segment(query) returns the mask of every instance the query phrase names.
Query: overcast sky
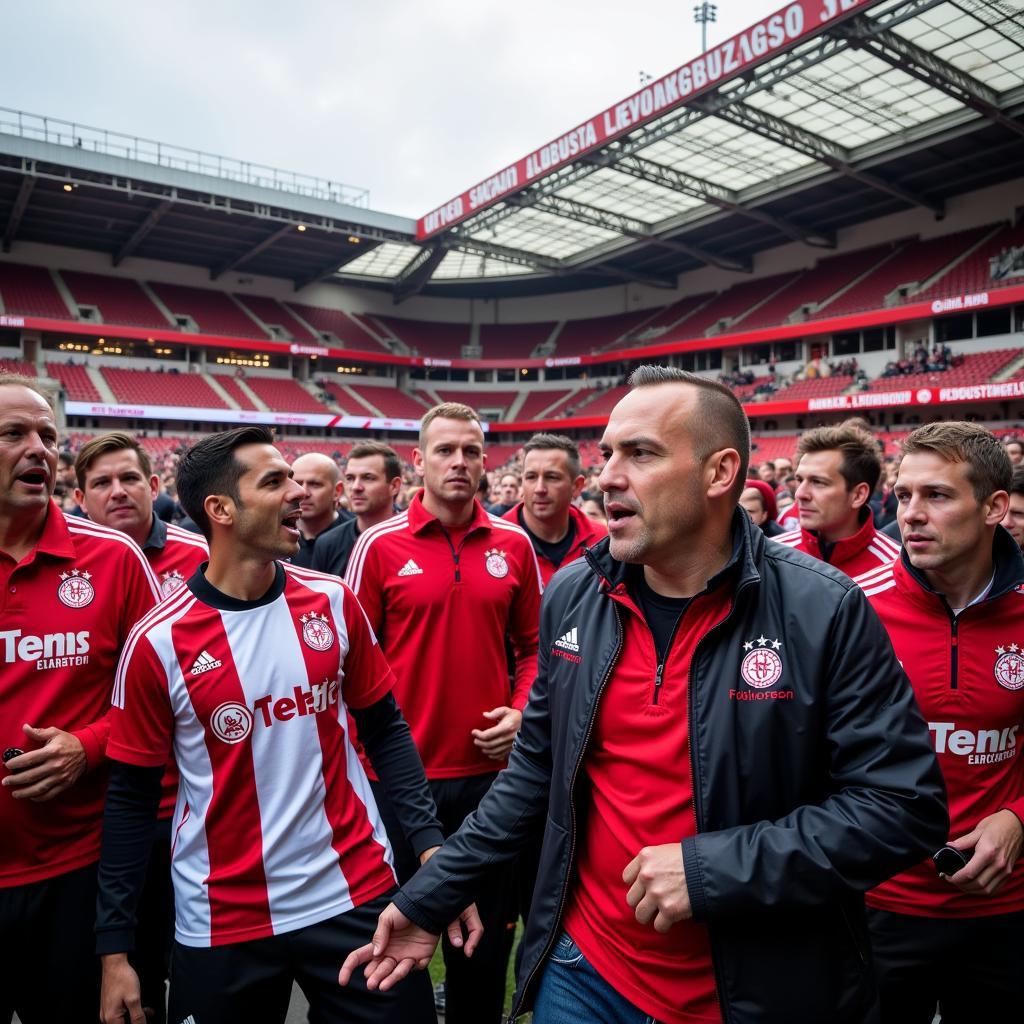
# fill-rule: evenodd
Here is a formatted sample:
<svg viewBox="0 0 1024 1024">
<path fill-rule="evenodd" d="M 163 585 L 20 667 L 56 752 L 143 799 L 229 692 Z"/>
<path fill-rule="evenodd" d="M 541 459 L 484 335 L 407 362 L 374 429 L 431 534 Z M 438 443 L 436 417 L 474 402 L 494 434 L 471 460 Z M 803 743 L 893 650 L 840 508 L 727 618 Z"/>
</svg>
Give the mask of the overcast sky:
<svg viewBox="0 0 1024 1024">
<path fill-rule="evenodd" d="M 260 0 L 177 0 L 159 5 L 148 0 L 43 0 L 5 5 L 0 100 L 4 106 L 258 162 L 369 188 L 374 209 L 416 217 L 636 90 L 641 70 L 659 77 L 698 54 L 701 30 L 693 21 L 693 0 L 520 0 L 510 5 L 487 0 L 326 0 L 285 2 Z M 709 44 L 731 35 L 783 5 L 782 0 L 721 0 L 717 24 L 709 26 Z"/>
</svg>

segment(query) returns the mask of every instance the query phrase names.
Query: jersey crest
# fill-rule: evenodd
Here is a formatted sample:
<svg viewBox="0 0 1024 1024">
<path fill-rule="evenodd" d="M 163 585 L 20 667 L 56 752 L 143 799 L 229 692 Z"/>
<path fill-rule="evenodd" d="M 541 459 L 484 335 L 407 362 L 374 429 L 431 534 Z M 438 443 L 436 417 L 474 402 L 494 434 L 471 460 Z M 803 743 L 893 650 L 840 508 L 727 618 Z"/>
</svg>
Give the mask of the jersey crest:
<svg viewBox="0 0 1024 1024">
<path fill-rule="evenodd" d="M 91 574 L 87 571 L 81 573 L 79 569 L 75 568 L 68 572 L 59 573 L 60 581 L 57 593 L 59 600 L 68 607 L 77 609 L 86 607 L 92 602 L 95 596 L 95 590 L 91 582 Z"/>
<path fill-rule="evenodd" d="M 746 652 L 740 667 L 740 673 L 743 681 L 753 688 L 761 690 L 772 687 L 780 680 L 783 670 L 782 658 L 778 652 L 782 645 L 778 639 L 771 640 L 762 635 L 756 639 L 745 642 L 742 646 Z"/>
<path fill-rule="evenodd" d="M 485 552 L 485 566 L 488 573 L 493 577 L 497 579 L 501 579 L 507 576 L 510 570 L 506 557 L 506 553 L 497 549 L 491 549 Z"/>
<path fill-rule="evenodd" d="M 998 684 L 1007 690 L 1016 691 L 1024 688 L 1024 653 L 1018 645 L 1014 643 L 1006 647 L 1000 646 L 995 649 L 997 657 L 994 667 L 994 675 Z"/>
<path fill-rule="evenodd" d="M 185 579 L 183 575 L 175 569 L 168 572 L 162 573 L 160 583 L 162 595 L 167 597 L 185 584 Z"/>
<path fill-rule="evenodd" d="M 325 615 L 319 615 L 315 612 L 308 615 L 304 614 L 299 617 L 302 625 L 302 637 L 307 646 L 314 650 L 322 652 L 330 649 L 334 643 L 335 638 L 332 630 Z"/>
</svg>

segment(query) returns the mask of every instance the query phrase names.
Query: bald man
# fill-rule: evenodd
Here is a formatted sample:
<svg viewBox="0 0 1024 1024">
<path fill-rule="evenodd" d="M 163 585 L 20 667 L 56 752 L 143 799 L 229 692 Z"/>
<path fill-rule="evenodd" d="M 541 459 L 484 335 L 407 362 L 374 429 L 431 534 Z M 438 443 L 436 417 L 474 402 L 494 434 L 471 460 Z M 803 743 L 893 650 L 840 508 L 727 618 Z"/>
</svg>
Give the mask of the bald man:
<svg viewBox="0 0 1024 1024">
<path fill-rule="evenodd" d="M 307 453 L 296 459 L 292 464 L 294 480 L 305 488 L 306 494 L 300 502 L 300 544 L 298 552 L 291 559 L 292 564 L 307 568 L 312 566 L 313 553 L 317 538 L 340 525 L 349 517 L 338 512 L 337 505 L 342 493 L 343 487 L 339 468 L 331 458 L 321 453 Z"/>
</svg>

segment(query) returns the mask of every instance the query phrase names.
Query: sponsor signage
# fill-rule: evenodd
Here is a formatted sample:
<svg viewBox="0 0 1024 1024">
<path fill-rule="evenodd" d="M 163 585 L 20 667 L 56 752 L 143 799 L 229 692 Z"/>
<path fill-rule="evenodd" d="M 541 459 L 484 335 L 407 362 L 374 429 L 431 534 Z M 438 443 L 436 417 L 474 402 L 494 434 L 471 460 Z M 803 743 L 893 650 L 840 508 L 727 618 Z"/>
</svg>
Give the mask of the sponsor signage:
<svg viewBox="0 0 1024 1024">
<path fill-rule="evenodd" d="M 25 326 L 25 317 L 6 315 L 0 315 L 0 327 L 6 327 L 19 328 Z"/>
<path fill-rule="evenodd" d="M 429 239 L 561 167 L 682 105 L 857 12 L 870 6 L 878 0 L 796 0 L 624 99 L 426 214 L 417 221 L 417 241 Z"/>
</svg>

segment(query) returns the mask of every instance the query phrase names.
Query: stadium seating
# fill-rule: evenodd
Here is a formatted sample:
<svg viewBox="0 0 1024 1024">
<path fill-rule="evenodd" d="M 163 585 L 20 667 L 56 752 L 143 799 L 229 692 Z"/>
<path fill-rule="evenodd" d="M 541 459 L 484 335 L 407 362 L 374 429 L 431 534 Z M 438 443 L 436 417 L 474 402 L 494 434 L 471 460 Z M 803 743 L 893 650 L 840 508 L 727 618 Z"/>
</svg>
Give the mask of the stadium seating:
<svg viewBox="0 0 1024 1024">
<path fill-rule="evenodd" d="M 136 280 L 103 275 L 66 270 L 61 272 L 61 276 L 78 305 L 97 306 L 104 324 L 165 329 L 172 326 Z"/>
<path fill-rule="evenodd" d="M 773 382 L 775 379 L 772 375 L 768 374 L 757 377 L 749 384 L 737 385 L 729 385 L 740 401 L 745 402 L 753 400 L 755 393 L 758 388 Z M 769 398 L 774 399 L 774 395 L 770 395 Z"/>
<path fill-rule="evenodd" d="M 0 372 L 7 373 L 15 373 L 26 377 L 33 378 L 37 377 L 35 366 L 28 362 L 16 358 L 6 357 L 0 357 Z"/>
<path fill-rule="evenodd" d="M 427 405 L 396 387 L 363 386 L 348 384 L 348 388 L 366 400 L 386 418 L 419 420 L 428 409 Z M 363 409 L 354 410 L 361 413 Z"/>
<path fill-rule="evenodd" d="M 705 336 L 710 329 L 723 320 L 731 322 L 742 318 L 758 304 L 767 300 L 775 292 L 789 284 L 798 275 L 789 273 L 736 284 L 720 294 L 659 339 L 661 341 Z"/>
<path fill-rule="evenodd" d="M 798 381 L 787 387 L 781 389 L 771 396 L 771 401 L 787 401 L 836 396 L 843 393 L 853 382 L 855 378 L 850 375 L 834 375 L 826 377 L 817 377 L 810 379 Z"/>
<path fill-rule="evenodd" d="M 566 321 L 556 337 L 556 354 L 559 357 L 583 355 L 609 347 L 617 342 L 648 318 L 649 310 L 610 316 Z"/>
<path fill-rule="evenodd" d="M 225 409 L 229 407 L 201 374 L 187 373 L 155 372 L 108 367 L 103 367 L 100 371 L 119 403 L 166 406 L 191 406 L 200 408 Z"/>
<path fill-rule="evenodd" d="M 588 417 L 608 415 L 617 403 L 630 389 L 625 385 L 619 385 L 600 391 L 592 392 L 593 397 L 578 404 L 572 413 L 581 417 Z"/>
<path fill-rule="evenodd" d="M 516 420 L 526 422 L 540 418 L 547 408 L 567 397 L 574 392 L 567 390 L 558 390 L 556 391 L 531 391 L 528 395 L 516 416 Z M 544 418 L 548 418 L 546 414 Z"/>
<path fill-rule="evenodd" d="M 200 332 L 215 335 L 254 338 L 263 338 L 267 337 L 254 320 L 248 315 L 224 293 L 207 289 L 164 283 L 151 283 L 150 287 L 172 314 L 181 316 L 188 315 L 194 320 Z"/>
<path fill-rule="evenodd" d="M 962 365 L 945 370 L 876 378 L 869 383 L 870 391 L 886 391 L 930 387 L 946 387 L 985 383 L 1013 360 L 1018 359 L 1022 350 L 1016 348 L 989 351 L 965 355 Z"/>
<path fill-rule="evenodd" d="M 460 402 L 468 405 L 475 409 L 502 409 L 502 419 L 507 410 L 520 394 L 517 390 L 499 391 L 487 391 L 479 389 L 465 390 L 442 389 L 438 387 L 437 393 L 443 402 Z"/>
<path fill-rule="evenodd" d="M 344 347 L 364 351 L 387 350 L 387 346 L 367 330 L 357 317 L 351 317 L 341 310 L 318 307 L 293 302 L 284 304 L 286 308 L 290 309 L 316 330 L 329 333 L 337 337 Z"/>
<path fill-rule="evenodd" d="M 263 323 L 269 326 L 278 326 L 284 329 L 296 343 L 319 344 L 321 340 L 314 335 L 285 307 L 273 299 L 261 296 L 247 295 L 234 296 Z"/>
<path fill-rule="evenodd" d="M 650 319 L 637 327 L 635 333 L 640 336 L 655 335 L 678 325 L 698 310 L 698 308 L 713 298 L 715 293 L 708 292 L 697 295 L 685 297 L 655 313 Z"/>
<path fill-rule="evenodd" d="M 6 314 L 68 320 L 73 318 L 48 269 L 32 266 L 0 262 L 0 294 Z"/>
<path fill-rule="evenodd" d="M 224 390 L 231 396 L 241 409 L 249 411 L 254 411 L 258 408 L 252 401 L 250 397 L 243 391 L 234 377 L 220 374 L 213 374 L 211 375 Z"/>
<path fill-rule="evenodd" d="M 461 346 L 468 344 L 470 337 L 470 328 L 468 324 L 405 320 L 397 318 L 380 316 L 376 318 L 399 340 L 409 347 L 414 354 L 426 357 L 449 359 L 461 357 Z"/>
<path fill-rule="evenodd" d="M 72 364 L 53 362 L 46 362 L 47 375 L 59 381 L 69 400 L 96 403 L 101 403 L 103 399 L 89 375 L 85 366 Z"/>
<path fill-rule="evenodd" d="M 246 378 L 246 384 L 270 410 L 277 412 L 292 413 L 324 413 L 331 411 L 319 402 L 296 381 L 288 378 L 271 377 L 251 375 Z"/>
<path fill-rule="evenodd" d="M 754 434 L 752 439 L 751 465 L 758 465 L 764 462 L 786 457 L 793 459 L 795 455 L 798 435 L 792 434 L 777 436 L 761 436 Z"/>
<path fill-rule="evenodd" d="M 920 301 L 947 296 L 964 295 L 987 291 L 1004 286 L 1021 283 L 1021 278 L 1012 278 L 996 281 L 991 280 L 989 260 L 1007 248 L 1024 245 L 1024 220 L 1015 226 L 1008 226 L 991 237 L 966 258 L 958 263 L 939 278 L 933 285 L 913 296 L 912 301 Z"/>
<path fill-rule="evenodd" d="M 555 322 L 541 323 L 497 325 L 481 325 L 479 338 L 484 359 L 505 359 L 528 358 L 536 347 L 547 340 L 556 326 Z"/>
</svg>

